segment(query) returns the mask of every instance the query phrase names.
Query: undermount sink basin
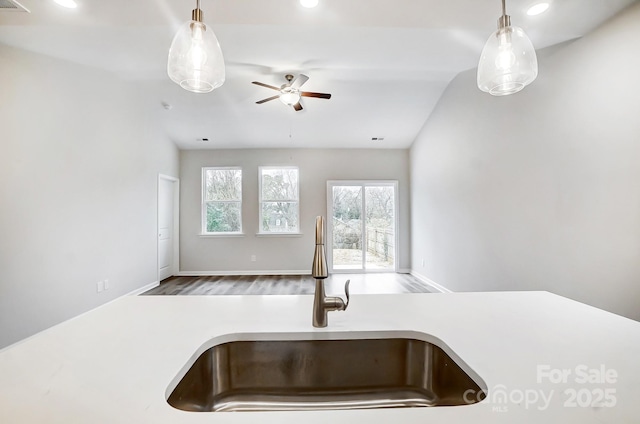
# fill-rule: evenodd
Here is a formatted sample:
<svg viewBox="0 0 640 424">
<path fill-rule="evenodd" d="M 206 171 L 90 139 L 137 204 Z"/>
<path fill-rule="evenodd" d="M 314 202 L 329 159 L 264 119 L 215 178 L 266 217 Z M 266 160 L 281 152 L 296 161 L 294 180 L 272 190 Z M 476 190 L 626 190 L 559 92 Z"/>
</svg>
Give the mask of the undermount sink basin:
<svg viewBox="0 0 640 424">
<path fill-rule="evenodd" d="M 477 393 L 486 392 L 480 387 L 485 385 L 476 374 L 474 379 L 457 364 L 465 365 L 459 358 L 455 360 L 440 347 L 427 341 L 410 338 L 392 337 L 388 338 L 335 339 L 329 340 L 276 340 L 230 341 L 210 347 L 200 354 L 168 396 L 168 403 L 177 409 L 202 412 L 298 410 L 348 409 L 466 405 L 478 401 Z"/>
</svg>

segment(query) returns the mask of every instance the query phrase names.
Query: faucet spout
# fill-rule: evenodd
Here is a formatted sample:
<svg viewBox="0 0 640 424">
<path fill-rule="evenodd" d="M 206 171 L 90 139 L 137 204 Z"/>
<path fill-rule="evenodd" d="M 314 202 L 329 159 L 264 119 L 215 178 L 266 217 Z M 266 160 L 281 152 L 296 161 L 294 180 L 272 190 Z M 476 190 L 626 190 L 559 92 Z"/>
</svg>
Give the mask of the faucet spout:
<svg viewBox="0 0 640 424">
<path fill-rule="evenodd" d="M 349 288 L 350 280 L 347 280 L 345 287 L 347 302 L 338 297 L 327 297 L 325 293 L 324 284 L 323 280 L 328 277 L 328 273 L 324 248 L 324 219 L 321 215 L 316 218 L 316 230 L 315 235 L 316 241 L 312 269 L 312 275 L 316 280 L 313 309 L 312 323 L 314 327 L 322 328 L 327 326 L 328 322 L 327 312 L 332 311 L 339 311 L 347 309 L 349 302 Z"/>
<path fill-rule="evenodd" d="M 328 277 L 328 272 L 324 247 L 324 219 L 321 215 L 316 218 L 315 241 L 315 249 L 312 268 L 312 276 L 316 279 L 324 279 Z"/>
</svg>

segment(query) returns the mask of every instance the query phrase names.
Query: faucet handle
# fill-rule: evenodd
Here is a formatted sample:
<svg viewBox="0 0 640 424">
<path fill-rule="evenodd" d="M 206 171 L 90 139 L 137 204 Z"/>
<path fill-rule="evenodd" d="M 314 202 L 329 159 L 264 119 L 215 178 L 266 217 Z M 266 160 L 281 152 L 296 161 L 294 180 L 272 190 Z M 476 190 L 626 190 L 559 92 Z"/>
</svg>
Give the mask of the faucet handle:
<svg viewBox="0 0 640 424">
<path fill-rule="evenodd" d="M 346 298 L 347 300 L 343 310 L 346 310 L 348 306 L 350 299 L 349 290 L 350 280 L 347 280 L 345 284 L 345 288 Z"/>
</svg>

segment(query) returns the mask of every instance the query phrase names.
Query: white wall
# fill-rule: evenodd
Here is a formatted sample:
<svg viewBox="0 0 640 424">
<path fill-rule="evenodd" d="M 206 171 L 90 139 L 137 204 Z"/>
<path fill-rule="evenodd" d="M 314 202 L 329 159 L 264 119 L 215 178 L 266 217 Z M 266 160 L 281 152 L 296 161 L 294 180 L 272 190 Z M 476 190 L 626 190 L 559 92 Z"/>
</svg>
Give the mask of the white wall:
<svg viewBox="0 0 640 424">
<path fill-rule="evenodd" d="M 155 132 L 149 105 L 143 102 L 136 86 L 119 80 L 108 73 L 0 45 L 0 202 L 0 347 L 4 346 L 143 286 L 156 281 L 156 205 L 158 172 L 178 176 L 178 152 L 174 145 L 162 135 Z M 96 281 L 110 279 L 110 291 L 96 293 Z"/>
<path fill-rule="evenodd" d="M 509 97 L 494 98 L 479 91 L 475 83 L 475 70 L 461 74 L 450 85 L 411 149 L 412 213 L 412 264 L 415 271 L 454 291 L 509 290 L 547 290 L 640 320 L 640 87 L 638 46 L 640 42 L 640 4 L 635 6 L 591 34 L 541 59 L 539 78 L 522 92 Z"/>
<path fill-rule="evenodd" d="M 326 189 L 328 180 L 399 180 L 400 231 L 399 262 L 400 269 L 409 269 L 409 150 L 288 149 L 242 150 L 181 151 L 181 163 L 180 265 L 183 272 L 237 272 L 256 273 L 262 271 L 310 272 L 315 242 L 315 216 L 327 214 Z M 255 237 L 258 230 L 258 166 L 289 165 L 298 166 L 300 171 L 300 220 L 302 237 L 291 238 L 269 237 Z M 201 227 L 201 168 L 207 166 L 241 166 L 243 170 L 243 230 L 246 236 L 220 238 L 200 237 Z M 257 262 L 249 261 L 252 254 L 257 256 Z"/>
</svg>

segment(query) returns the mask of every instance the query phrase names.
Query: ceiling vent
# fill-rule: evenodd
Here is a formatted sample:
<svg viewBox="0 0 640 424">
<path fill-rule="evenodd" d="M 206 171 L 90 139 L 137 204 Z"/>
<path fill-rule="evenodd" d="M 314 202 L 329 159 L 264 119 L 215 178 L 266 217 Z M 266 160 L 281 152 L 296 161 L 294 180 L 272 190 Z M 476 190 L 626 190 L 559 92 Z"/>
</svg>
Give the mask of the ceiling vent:
<svg viewBox="0 0 640 424">
<path fill-rule="evenodd" d="M 23 12 L 30 13 L 30 11 L 18 2 L 14 0 L 0 0 L 0 12 Z"/>
</svg>

